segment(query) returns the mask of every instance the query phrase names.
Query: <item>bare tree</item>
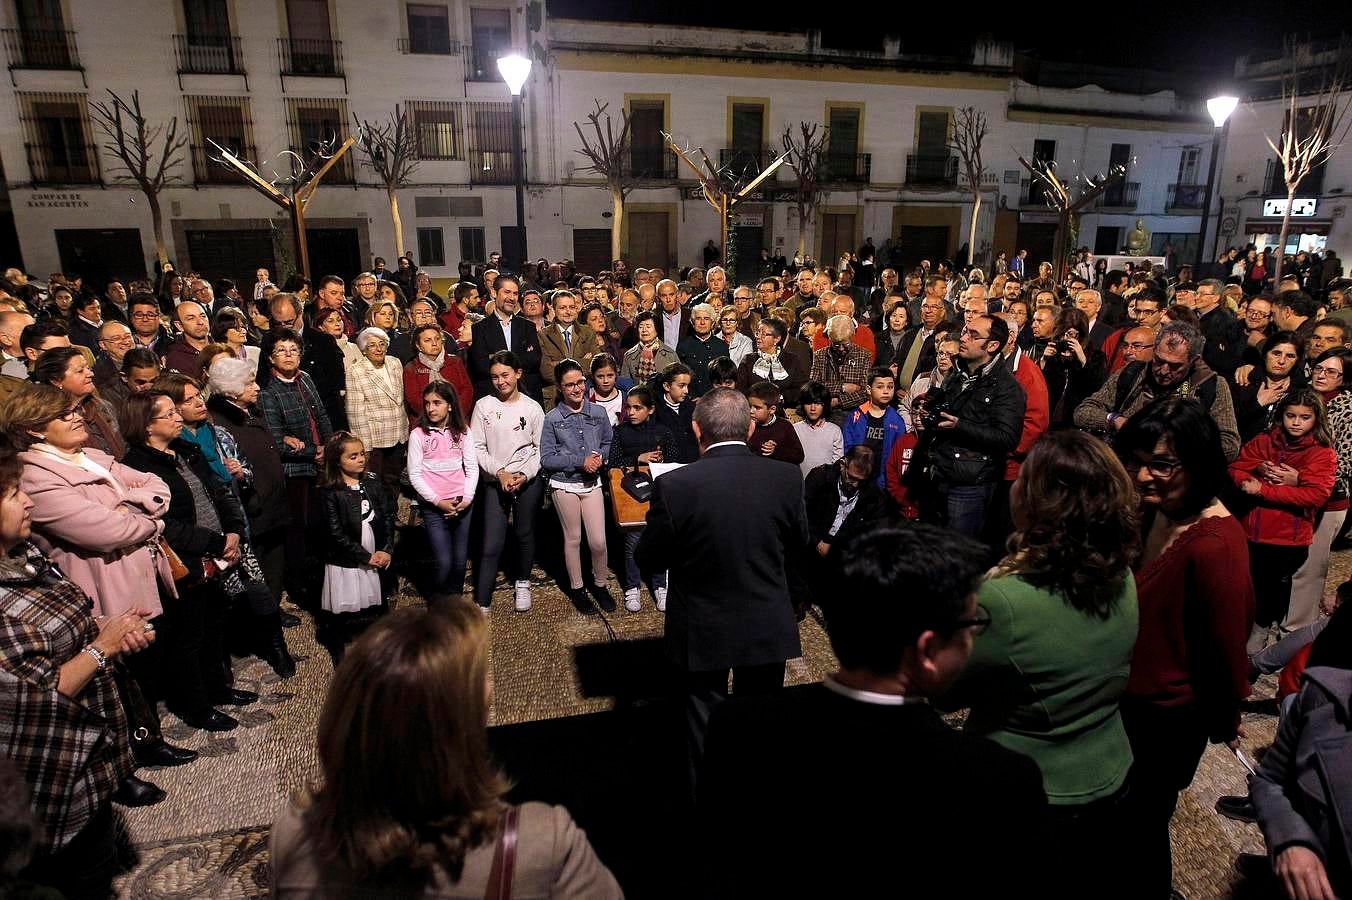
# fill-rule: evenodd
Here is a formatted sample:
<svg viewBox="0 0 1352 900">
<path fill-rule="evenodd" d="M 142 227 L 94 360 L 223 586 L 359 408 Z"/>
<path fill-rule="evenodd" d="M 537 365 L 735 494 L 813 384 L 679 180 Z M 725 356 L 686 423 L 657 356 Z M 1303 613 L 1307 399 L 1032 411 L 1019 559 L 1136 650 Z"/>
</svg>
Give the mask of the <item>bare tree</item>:
<svg viewBox="0 0 1352 900">
<path fill-rule="evenodd" d="M 796 203 L 800 228 L 798 247 L 798 256 L 807 259 L 806 243 L 815 230 L 816 211 L 822 196 L 821 184 L 826 162 L 826 151 L 830 128 L 813 123 L 800 122 L 797 136 L 792 125 L 786 125 L 782 137 L 786 160 L 798 179 Z"/>
<path fill-rule="evenodd" d="M 387 122 L 380 124 L 358 120 L 359 145 L 365 158 L 361 164 L 372 170 L 386 190 L 389 203 L 397 257 L 406 254 L 397 191 L 408 185 L 419 164 L 417 157 L 417 136 L 397 103 Z"/>
<path fill-rule="evenodd" d="M 573 123 L 583 147 L 576 151 L 589 161 L 589 165 L 579 171 L 596 173 L 603 178 L 612 200 L 611 260 L 623 258 L 621 244 L 625 199 L 634 186 L 635 180 L 630 162 L 630 119 L 626 110 L 621 110 L 622 118 L 618 136 L 615 132 L 612 117 L 606 113 L 608 105 L 594 98 L 595 108 L 586 118 L 593 136 L 588 136 L 579 121 Z"/>
<path fill-rule="evenodd" d="M 968 245 L 968 262 L 975 266 L 977 253 L 976 236 L 979 210 L 982 202 L 982 180 L 984 173 L 982 146 L 984 139 L 988 133 L 988 124 L 986 114 L 971 105 L 957 109 L 954 120 L 953 147 L 961 158 L 965 177 L 973 200 Z"/>
<path fill-rule="evenodd" d="M 1288 37 L 1285 57 L 1288 65 L 1282 79 L 1283 132 L 1278 140 L 1265 135 L 1269 147 L 1277 154 L 1287 192 L 1287 200 L 1275 256 L 1274 277 L 1280 281 L 1292 207 L 1299 185 L 1311 172 L 1327 163 L 1345 140 L 1352 125 L 1348 112 L 1352 99 L 1352 71 L 1349 67 L 1349 47 L 1346 39 L 1341 40 L 1331 64 L 1323 65 L 1314 59 L 1309 46 Z"/>
<path fill-rule="evenodd" d="M 108 139 L 103 148 L 119 162 L 112 170 L 116 181 L 137 184 L 146 199 L 151 213 L 157 260 L 162 264 L 168 261 L 162 212 L 158 197 L 165 186 L 178 180 L 171 172 L 183 162 L 182 150 L 187 145 L 187 135 L 179 133 L 177 116 L 173 117 L 165 124 L 151 124 L 142 110 L 138 91 L 133 91 L 129 104 L 110 89 L 107 100 L 90 103 L 94 123 Z"/>
</svg>

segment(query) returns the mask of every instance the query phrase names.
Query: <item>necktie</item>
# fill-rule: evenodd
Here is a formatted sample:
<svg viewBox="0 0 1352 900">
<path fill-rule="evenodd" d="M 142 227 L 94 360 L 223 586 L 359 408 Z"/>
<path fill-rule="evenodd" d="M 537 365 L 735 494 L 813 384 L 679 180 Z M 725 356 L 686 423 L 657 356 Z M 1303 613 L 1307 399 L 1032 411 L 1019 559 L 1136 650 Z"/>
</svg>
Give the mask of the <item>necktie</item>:
<svg viewBox="0 0 1352 900">
<path fill-rule="evenodd" d="M 925 341 L 923 334 L 918 332 L 912 342 L 898 374 L 898 386 L 904 390 L 909 388 L 913 380 L 919 357 Z"/>
<path fill-rule="evenodd" d="M 566 351 L 571 358 L 572 353 L 571 334 L 571 328 L 566 328 L 563 330 L 563 334 L 565 341 Z"/>
</svg>

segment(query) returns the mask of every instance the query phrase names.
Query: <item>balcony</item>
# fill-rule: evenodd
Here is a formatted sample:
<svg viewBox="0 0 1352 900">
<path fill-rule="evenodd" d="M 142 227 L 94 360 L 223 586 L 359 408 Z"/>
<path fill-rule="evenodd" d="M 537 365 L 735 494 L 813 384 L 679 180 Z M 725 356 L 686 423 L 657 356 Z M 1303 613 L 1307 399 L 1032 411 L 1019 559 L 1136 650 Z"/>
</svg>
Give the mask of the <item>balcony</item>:
<svg viewBox="0 0 1352 900">
<path fill-rule="evenodd" d="M 97 148 L 93 145 L 81 145 L 58 147 L 45 144 L 25 144 L 27 159 L 34 185 L 98 184 L 100 179 L 97 163 Z"/>
<path fill-rule="evenodd" d="M 469 150 L 469 171 L 471 184 L 504 185 L 512 185 L 516 183 L 515 171 L 512 160 L 513 155 L 511 151 L 499 151 Z"/>
<path fill-rule="evenodd" d="M 871 154 L 828 153 L 824 155 L 820 178 L 823 183 L 852 183 L 865 184 L 870 181 L 871 165 Z"/>
<path fill-rule="evenodd" d="M 461 46 L 462 55 L 465 63 L 465 82 L 501 82 L 502 78 L 497 67 L 497 58 L 505 51 L 495 47 L 476 46 L 471 44 Z"/>
<path fill-rule="evenodd" d="M 674 181 L 677 177 L 677 157 L 663 148 L 633 148 L 625 161 L 624 172 L 638 180 L 659 181 Z"/>
<path fill-rule="evenodd" d="M 406 55 L 460 55 L 460 46 L 456 44 L 434 39 L 429 39 L 423 35 L 418 37 L 408 38 L 401 37 L 396 39 L 396 48 L 399 53 Z"/>
<path fill-rule="evenodd" d="M 342 55 L 342 42 L 338 40 L 318 39 L 279 38 L 277 41 L 281 75 L 286 76 L 331 77 L 345 77 Z"/>
<path fill-rule="evenodd" d="M 240 75 L 244 74 L 242 63 L 243 56 L 240 37 L 232 35 L 189 35 L 180 33 L 173 36 L 178 74 L 221 74 Z"/>
<path fill-rule="evenodd" d="M 905 182 L 908 187 L 952 188 L 957 186 L 959 160 L 956 154 L 946 153 L 907 154 Z"/>
<path fill-rule="evenodd" d="M 1141 183 L 1136 182 L 1117 182 L 1097 197 L 1093 203 L 1094 209 L 1109 210 L 1135 211 L 1137 204 Z"/>
<path fill-rule="evenodd" d="M 1204 205 L 1206 186 L 1197 184 L 1169 184 L 1166 205 L 1166 210 L 1200 211 Z"/>
<path fill-rule="evenodd" d="M 59 29 L 2 29 L 9 69 L 70 70 L 83 70 L 78 57 L 74 31 Z"/>
<path fill-rule="evenodd" d="M 765 147 L 731 148 L 720 149 L 718 161 L 719 168 L 731 172 L 740 177 L 752 178 L 773 162 L 780 154 L 775 152 L 770 146 Z"/>
<path fill-rule="evenodd" d="M 246 181 L 240 173 L 214 160 L 217 151 L 212 146 L 192 145 L 190 149 L 192 158 L 195 183 L 202 184 L 245 185 Z M 241 147 L 236 155 L 243 160 L 252 160 L 256 154 L 252 146 Z M 236 141 L 220 140 L 223 146 L 238 145 Z"/>
</svg>

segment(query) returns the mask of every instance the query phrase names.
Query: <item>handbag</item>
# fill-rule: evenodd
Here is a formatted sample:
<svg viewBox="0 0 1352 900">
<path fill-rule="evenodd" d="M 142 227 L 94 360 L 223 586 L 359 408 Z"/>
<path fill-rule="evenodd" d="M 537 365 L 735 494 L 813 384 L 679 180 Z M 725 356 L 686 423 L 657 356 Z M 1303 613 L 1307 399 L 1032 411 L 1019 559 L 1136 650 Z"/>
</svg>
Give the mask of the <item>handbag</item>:
<svg viewBox="0 0 1352 900">
<path fill-rule="evenodd" d="M 172 577 L 175 582 L 181 581 L 188 576 L 189 570 L 164 538 L 160 536 L 157 540 L 158 549 L 165 557 L 169 564 Z"/>
<path fill-rule="evenodd" d="M 512 884 L 514 872 L 518 831 L 518 807 L 512 806 L 507 810 L 495 849 L 491 868 L 484 896 L 486 900 L 510 900 L 512 893 Z"/>
<path fill-rule="evenodd" d="M 624 473 L 621 479 L 621 488 L 638 503 L 646 503 L 650 501 L 653 489 L 653 480 L 650 472 L 642 469 L 635 468 Z"/>
</svg>

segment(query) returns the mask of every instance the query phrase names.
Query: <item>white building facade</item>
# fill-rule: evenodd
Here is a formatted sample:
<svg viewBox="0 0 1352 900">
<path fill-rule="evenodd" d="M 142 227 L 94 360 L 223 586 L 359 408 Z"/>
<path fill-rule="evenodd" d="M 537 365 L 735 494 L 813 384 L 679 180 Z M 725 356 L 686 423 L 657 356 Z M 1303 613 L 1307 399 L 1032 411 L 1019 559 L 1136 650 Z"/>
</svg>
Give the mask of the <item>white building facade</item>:
<svg viewBox="0 0 1352 900">
<path fill-rule="evenodd" d="M 609 264 L 611 198 L 585 166 L 575 128 L 599 100 L 633 121 L 632 167 L 645 176 L 629 196 L 622 236 L 630 266 L 699 263 L 701 247 L 720 234 L 717 220 L 692 173 L 661 145 L 663 131 L 720 163 L 752 168 L 783 151 L 783 131 L 805 121 L 830 130 L 824 194 L 808 233 L 802 234 L 787 166 L 738 209 L 736 237 L 743 261 L 765 247 L 791 258 L 801 242 L 808 255 L 826 261 L 865 242 L 897 241 L 904 262 L 966 255 L 982 264 L 996 251 L 1026 247 L 1035 261 L 1049 256 L 1056 224 L 1018 159 L 1053 158 L 1065 179 L 1125 164 L 1127 179 L 1080 215 L 1077 243 L 1103 254 L 1118 251 L 1137 219 L 1186 261 L 1195 246 L 1212 130 L 1201 104 L 1170 92 L 1126 93 L 1092 85 L 1054 86 L 1025 80 L 1009 48 L 978 44 L 969 59 L 940 61 L 907 56 L 893 38 L 874 54 L 822 48 L 818 33 L 754 32 L 547 19 L 543 3 L 484 0 L 415 3 L 402 0 L 6 0 L 5 41 L 12 87 L 0 93 L 0 156 L 21 257 L 30 272 L 78 271 L 95 284 L 108 277 L 132 278 L 154 261 L 155 243 L 145 199 L 119 173 L 89 115 L 90 103 L 136 92 L 152 124 L 176 119 L 189 144 L 162 199 L 168 254 L 181 268 L 250 279 L 255 265 L 292 269 L 288 217 L 211 157 L 210 140 L 229 146 L 267 175 L 283 166 L 282 154 L 329 135 L 346 136 L 358 120 L 386 121 L 398 103 L 413 129 L 421 163 L 400 196 L 404 246 L 425 270 L 446 277 L 511 242 L 515 220 L 511 104 L 493 60 L 508 48 L 528 53 L 535 63 L 524 97 L 529 257 L 572 258 L 587 272 Z M 354 275 L 380 254 L 393 263 L 396 245 L 386 194 L 356 151 L 328 174 L 307 213 L 312 274 Z M 967 105 L 985 112 L 989 124 L 975 249 L 967 247 L 972 202 L 950 143 L 954 114 Z"/>
</svg>

